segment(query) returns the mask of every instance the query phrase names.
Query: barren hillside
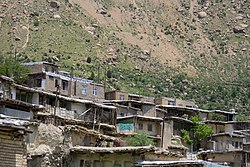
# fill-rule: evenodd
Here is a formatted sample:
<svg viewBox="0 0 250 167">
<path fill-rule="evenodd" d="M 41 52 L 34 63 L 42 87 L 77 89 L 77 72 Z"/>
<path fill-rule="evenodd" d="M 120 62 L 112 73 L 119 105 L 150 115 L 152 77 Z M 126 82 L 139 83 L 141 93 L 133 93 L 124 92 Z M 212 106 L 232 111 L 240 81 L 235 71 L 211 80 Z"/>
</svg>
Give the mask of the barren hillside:
<svg viewBox="0 0 250 167">
<path fill-rule="evenodd" d="M 250 11 L 250 2 L 246 0 L 229 1 L 215 0 L 157 0 L 153 1 L 145 0 L 49 0 L 45 1 L 25 0 L 1 0 L 0 5 L 0 44 L 1 54 L 5 56 L 12 56 L 23 62 L 44 60 L 54 62 L 69 70 L 73 68 L 75 74 L 96 80 L 98 63 L 101 67 L 101 80 L 103 81 L 103 69 L 106 64 L 108 75 L 108 85 L 110 89 L 116 88 L 135 93 L 157 96 L 172 96 L 196 100 L 201 107 L 226 109 L 235 108 L 243 112 L 249 111 L 249 101 L 250 93 L 249 89 L 250 73 L 249 53 L 250 49 L 249 27 Z"/>
</svg>

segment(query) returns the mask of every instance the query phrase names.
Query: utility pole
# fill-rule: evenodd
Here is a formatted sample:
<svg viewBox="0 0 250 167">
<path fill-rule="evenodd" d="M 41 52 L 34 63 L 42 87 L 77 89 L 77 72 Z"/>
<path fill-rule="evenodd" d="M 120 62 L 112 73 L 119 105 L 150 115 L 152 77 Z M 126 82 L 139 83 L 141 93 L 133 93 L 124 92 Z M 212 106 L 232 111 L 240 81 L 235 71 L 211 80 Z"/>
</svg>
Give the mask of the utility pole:
<svg viewBox="0 0 250 167">
<path fill-rule="evenodd" d="M 54 116 L 53 114 L 54 118 L 54 124 L 56 127 L 56 111 L 58 104 L 58 96 L 60 92 L 60 86 L 58 85 L 56 85 L 57 89 L 56 92 L 56 96 L 54 108 Z"/>
</svg>

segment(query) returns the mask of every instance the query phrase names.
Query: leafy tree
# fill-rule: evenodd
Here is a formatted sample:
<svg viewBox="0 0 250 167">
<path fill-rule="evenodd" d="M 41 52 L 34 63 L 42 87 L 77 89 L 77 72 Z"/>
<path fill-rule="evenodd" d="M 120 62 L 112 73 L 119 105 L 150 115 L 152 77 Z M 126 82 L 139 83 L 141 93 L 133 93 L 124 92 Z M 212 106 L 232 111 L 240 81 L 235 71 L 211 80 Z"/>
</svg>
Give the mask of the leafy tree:
<svg viewBox="0 0 250 167">
<path fill-rule="evenodd" d="M 207 137 L 211 135 L 213 131 L 211 127 L 201 122 L 201 121 L 200 117 L 196 116 L 192 117 L 191 119 L 193 123 L 192 132 L 193 130 L 193 139 L 195 147 L 193 147 L 198 149 L 200 146 L 200 142 Z"/>
<path fill-rule="evenodd" d="M 137 132 L 133 137 L 129 138 L 128 143 L 129 146 L 143 146 L 154 145 L 154 143 L 152 139 L 150 139 L 148 134 L 144 131 L 137 131 Z"/>
<path fill-rule="evenodd" d="M 0 55 L 0 75 L 4 75 L 13 79 L 18 83 L 22 83 L 27 80 L 27 73 L 29 73 L 29 68 L 21 64 L 21 63 L 10 57 L 5 57 L 2 55 Z"/>
<path fill-rule="evenodd" d="M 182 141 L 183 139 L 186 143 L 191 144 L 193 143 L 193 141 L 190 137 L 189 132 L 186 130 L 183 129 L 179 132 L 181 132 Z"/>
</svg>

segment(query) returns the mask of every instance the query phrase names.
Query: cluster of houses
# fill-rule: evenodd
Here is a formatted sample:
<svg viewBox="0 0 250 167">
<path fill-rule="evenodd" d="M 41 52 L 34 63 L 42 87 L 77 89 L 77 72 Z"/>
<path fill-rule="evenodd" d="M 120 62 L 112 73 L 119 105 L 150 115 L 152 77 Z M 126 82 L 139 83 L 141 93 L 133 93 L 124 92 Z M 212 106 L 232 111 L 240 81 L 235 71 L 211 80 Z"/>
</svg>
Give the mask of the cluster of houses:
<svg viewBox="0 0 250 167">
<path fill-rule="evenodd" d="M 126 92 L 116 91 L 105 92 L 104 86 L 89 80 L 77 77 L 69 73 L 60 71 L 57 65 L 45 62 L 34 62 L 23 64 L 31 68 L 26 85 L 16 84 L 13 79 L 0 75 L 0 166 L 27 167 L 36 167 L 55 166 L 62 167 L 66 166 L 79 167 L 127 167 L 136 166 L 140 167 L 167 166 L 191 166 L 195 167 L 206 166 L 220 166 L 225 165 L 238 167 L 243 166 L 250 166 L 250 122 L 236 122 L 237 113 L 233 111 L 207 110 L 199 109 L 193 101 L 182 100 L 173 98 L 155 98 L 132 94 Z M 192 126 L 192 116 L 199 116 L 204 123 L 212 127 L 214 133 L 201 143 L 202 149 L 197 151 L 196 156 L 189 156 L 192 146 L 183 141 L 180 134 L 182 129 L 189 131 Z M 155 146 L 128 146 L 128 139 L 135 135 L 139 131 L 145 131 L 154 142 Z"/>
</svg>

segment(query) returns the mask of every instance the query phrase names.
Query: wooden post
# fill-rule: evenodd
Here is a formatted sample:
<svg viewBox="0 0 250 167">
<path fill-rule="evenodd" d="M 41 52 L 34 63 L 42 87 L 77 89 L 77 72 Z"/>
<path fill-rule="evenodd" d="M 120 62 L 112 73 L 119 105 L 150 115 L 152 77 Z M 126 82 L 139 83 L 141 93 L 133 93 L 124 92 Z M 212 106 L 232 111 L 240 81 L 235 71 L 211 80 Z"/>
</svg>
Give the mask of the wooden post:
<svg viewBox="0 0 250 167">
<path fill-rule="evenodd" d="M 56 125 L 56 112 L 58 100 L 58 96 L 60 92 L 60 88 L 58 84 L 57 86 L 56 97 L 55 101 L 54 112 L 54 125 Z"/>
<path fill-rule="evenodd" d="M 95 130 L 95 126 L 96 116 L 96 108 L 93 110 L 95 110 L 94 113 L 93 126 L 93 130 Z"/>
<path fill-rule="evenodd" d="M 104 64 L 104 95 L 106 92 L 106 74 L 107 76 L 106 71 L 106 64 Z"/>
</svg>

